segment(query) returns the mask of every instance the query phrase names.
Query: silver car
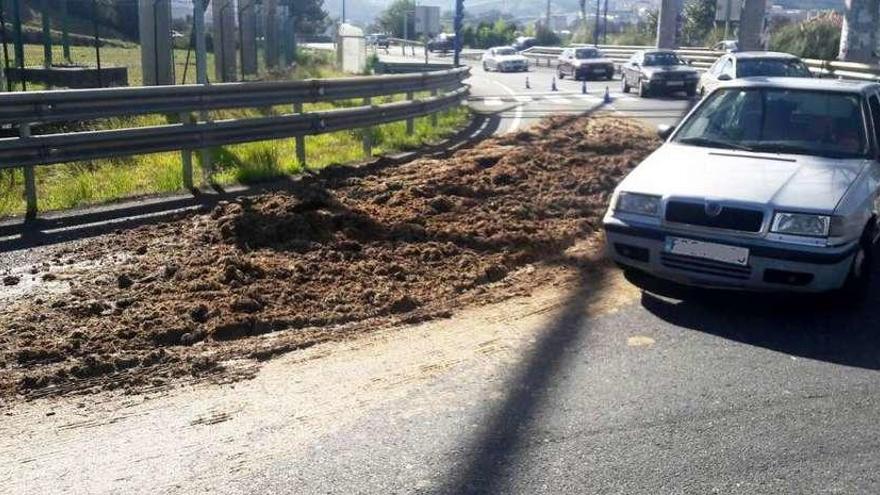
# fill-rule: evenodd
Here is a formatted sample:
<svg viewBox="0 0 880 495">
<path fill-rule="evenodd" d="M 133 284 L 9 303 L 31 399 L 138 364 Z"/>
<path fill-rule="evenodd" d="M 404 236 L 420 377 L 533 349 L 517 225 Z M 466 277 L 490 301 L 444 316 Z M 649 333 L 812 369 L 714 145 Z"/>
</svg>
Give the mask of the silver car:
<svg viewBox="0 0 880 495">
<path fill-rule="evenodd" d="M 697 286 L 762 290 L 825 291 L 840 289 L 862 292 L 867 288 L 877 236 L 878 189 L 880 185 L 880 85 L 874 83 L 792 78 L 751 78 L 726 83 L 712 92 L 674 128 L 660 128 L 666 142 L 638 166 L 616 187 L 604 224 L 610 256 L 626 269 L 647 272 L 657 277 Z"/>
<path fill-rule="evenodd" d="M 484 71 L 495 70 L 500 72 L 519 71 L 528 71 L 528 60 L 525 56 L 521 55 L 512 47 L 506 46 L 502 47 L 494 47 L 487 50 L 482 57 L 482 64 Z"/>
</svg>

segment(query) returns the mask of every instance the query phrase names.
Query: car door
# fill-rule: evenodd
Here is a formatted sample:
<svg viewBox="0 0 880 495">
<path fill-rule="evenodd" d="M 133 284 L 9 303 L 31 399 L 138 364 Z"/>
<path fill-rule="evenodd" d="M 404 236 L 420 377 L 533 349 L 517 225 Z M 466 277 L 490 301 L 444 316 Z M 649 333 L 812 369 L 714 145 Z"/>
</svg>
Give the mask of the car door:
<svg viewBox="0 0 880 495">
<path fill-rule="evenodd" d="M 700 91 L 704 94 L 709 92 L 719 72 L 727 57 L 722 55 L 701 77 L 700 80 Z"/>
<path fill-rule="evenodd" d="M 489 50 L 489 58 L 487 64 L 491 70 L 497 70 L 497 65 L 496 52 L 494 48 L 493 48 Z"/>
<path fill-rule="evenodd" d="M 880 215 L 877 214 L 880 212 L 880 93 L 875 92 L 868 97 L 868 106 L 870 111 L 873 131 L 874 148 L 872 168 L 869 175 L 868 182 L 869 189 L 871 193 L 872 212 L 880 222 Z M 877 233 L 880 234 L 880 229 Z"/>
<path fill-rule="evenodd" d="M 727 80 L 732 80 L 734 73 L 734 66 L 733 57 L 726 56 L 718 68 L 717 74 L 709 80 L 709 84 L 706 88 L 706 92 L 709 92 L 713 90 L 721 83 Z"/>
<path fill-rule="evenodd" d="M 570 55 L 570 49 L 564 49 L 560 55 L 558 62 L 558 70 L 559 74 L 564 75 L 568 73 L 568 67 L 570 63 L 569 57 Z"/>
</svg>

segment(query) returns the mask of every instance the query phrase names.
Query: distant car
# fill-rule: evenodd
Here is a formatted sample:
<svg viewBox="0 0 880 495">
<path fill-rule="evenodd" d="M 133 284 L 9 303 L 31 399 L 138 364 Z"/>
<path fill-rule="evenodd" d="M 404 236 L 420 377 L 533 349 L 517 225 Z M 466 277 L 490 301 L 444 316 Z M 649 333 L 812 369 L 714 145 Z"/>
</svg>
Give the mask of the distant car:
<svg viewBox="0 0 880 495">
<path fill-rule="evenodd" d="M 381 48 L 388 49 L 390 46 L 390 37 L 386 34 L 376 34 L 372 36 L 374 36 L 373 43 L 376 47 Z"/>
<path fill-rule="evenodd" d="M 640 164 L 617 186 L 603 221 L 610 257 L 634 276 L 640 272 L 694 286 L 754 290 L 820 292 L 844 289 L 840 294 L 861 297 L 867 291 L 875 257 L 880 215 L 880 85 L 875 83 L 808 78 L 747 78 L 725 83 L 714 90 L 676 127 L 662 126 L 657 129 L 666 142 Z"/>
<path fill-rule="evenodd" d="M 698 72 L 671 50 L 645 50 L 636 52 L 626 63 L 621 65 L 621 90 L 627 94 L 631 88 L 636 88 L 640 97 L 646 97 L 652 94 L 670 94 L 676 92 L 684 92 L 690 97 L 695 96 L 699 77 Z"/>
<path fill-rule="evenodd" d="M 713 49 L 718 51 L 735 52 L 739 51 L 738 44 L 738 40 L 724 40 L 719 42 L 714 45 Z"/>
<path fill-rule="evenodd" d="M 427 48 L 429 52 L 447 52 L 455 50 L 455 35 L 443 33 L 430 40 L 427 44 Z"/>
<path fill-rule="evenodd" d="M 568 48 L 563 51 L 558 60 L 557 71 L 558 78 L 561 79 L 568 75 L 575 79 L 604 78 L 610 80 L 614 74 L 614 65 L 613 61 L 605 56 L 599 49 L 590 47 L 582 48 Z"/>
<path fill-rule="evenodd" d="M 518 51 L 523 51 L 536 45 L 537 43 L 537 39 L 533 37 L 529 37 L 521 36 L 516 39 L 513 44 L 512 47 Z"/>
<path fill-rule="evenodd" d="M 701 95 L 708 93 L 722 82 L 748 77 L 812 77 L 808 67 L 797 57 L 791 54 L 776 52 L 740 52 L 726 54 L 718 59 L 700 78 L 699 91 Z"/>
<path fill-rule="evenodd" d="M 507 46 L 503 47 L 493 47 L 484 52 L 482 59 L 482 64 L 484 71 L 495 70 L 501 72 L 528 71 L 528 61 L 526 57 L 517 53 L 513 47 Z"/>
</svg>

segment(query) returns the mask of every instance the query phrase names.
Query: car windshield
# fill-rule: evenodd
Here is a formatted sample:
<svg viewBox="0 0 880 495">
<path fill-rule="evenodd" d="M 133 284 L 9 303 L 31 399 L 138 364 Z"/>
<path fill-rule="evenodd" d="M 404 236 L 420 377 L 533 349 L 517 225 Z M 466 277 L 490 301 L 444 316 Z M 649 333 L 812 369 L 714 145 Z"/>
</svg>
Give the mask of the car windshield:
<svg viewBox="0 0 880 495">
<path fill-rule="evenodd" d="M 500 48 L 495 50 L 495 54 L 498 55 L 504 56 L 509 55 L 515 55 L 516 51 L 512 48 Z"/>
<path fill-rule="evenodd" d="M 683 64 L 683 61 L 677 57 L 674 53 L 668 53 L 662 52 L 660 53 L 648 53 L 644 55 L 644 66 L 655 66 L 678 65 Z"/>
<path fill-rule="evenodd" d="M 797 59 L 742 59 L 737 62 L 737 75 L 742 78 L 763 76 L 768 77 L 810 77 L 811 73 L 805 64 L 801 61 Z"/>
<path fill-rule="evenodd" d="M 594 49 L 579 49 L 575 51 L 575 59 L 586 59 L 601 58 L 602 56 L 601 51 Z"/>
<path fill-rule="evenodd" d="M 824 91 L 779 89 L 773 88 L 728 88 L 714 92 L 681 126 L 675 137 L 675 142 L 691 145 L 752 151 L 800 154 L 845 158 L 864 157 L 868 155 L 868 147 L 859 95 Z"/>
</svg>

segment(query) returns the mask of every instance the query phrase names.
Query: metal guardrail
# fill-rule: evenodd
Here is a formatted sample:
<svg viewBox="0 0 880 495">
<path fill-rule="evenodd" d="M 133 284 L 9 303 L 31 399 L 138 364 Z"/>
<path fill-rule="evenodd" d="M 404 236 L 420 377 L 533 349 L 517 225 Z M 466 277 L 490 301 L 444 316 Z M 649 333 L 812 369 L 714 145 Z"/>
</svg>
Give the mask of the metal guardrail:
<svg viewBox="0 0 880 495">
<path fill-rule="evenodd" d="M 199 112 L 223 109 L 264 107 L 285 104 L 325 102 L 355 98 L 376 97 L 390 94 L 428 91 L 447 88 L 460 84 L 468 75 L 467 69 L 459 68 L 418 74 L 384 76 L 380 81 L 371 76 L 279 82 L 226 83 L 209 85 L 196 85 L 49 91 L 39 91 L 20 93 L 0 93 L 0 124 L 37 123 L 97 119 L 141 114 Z"/>
<path fill-rule="evenodd" d="M 24 167 L 27 219 L 35 218 L 37 211 L 37 194 L 34 167 L 81 160 L 88 160 L 139 154 L 182 150 L 183 181 L 186 188 L 193 188 L 191 151 L 217 146 L 274 139 L 295 137 L 297 161 L 305 166 L 305 136 L 369 127 L 406 119 L 408 134 L 414 133 L 414 118 L 431 115 L 436 120 L 436 113 L 460 104 L 468 96 L 469 88 L 461 82 L 469 76 L 469 67 L 409 74 L 284 82 L 231 83 L 202 86 L 177 86 L 7 93 L 0 95 L 0 123 L 17 127 L 20 136 L 0 139 L 0 170 Z M 157 113 L 183 116 L 182 123 L 133 128 L 37 135 L 31 135 L 31 127 L 38 123 L 72 121 Z M 292 105 L 293 113 L 279 116 L 212 121 L 207 118 L 207 110 L 273 106 Z M 363 106 L 311 112 L 303 112 L 303 104 L 360 98 Z M 377 105 L 372 104 L 372 97 L 405 93 L 406 101 Z M 364 154 L 371 155 L 370 133 L 364 132 Z M 430 92 L 432 97 L 415 99 L 416 92 Z M 193 114 L 201 115 L 201 121 L 191 121 Z"/>
<path fill-rule="evenodd" d="M 880 65 L 810 59 L 803 59 L 813 74 L 822 77 L 841 78 L 868 81 L 880 82 Z M 683 58 L 690 61 L 695 68 L 706 70 L 725 52 L 698 47 L 685 47 L 675 51 Z M 597 45 L 609 58 L 618 64 L 625 63 L 636 51 L 654 48 L 650 46 L 631 46 Z M 547 66 L 552 66 L 564 48 L 558 47 L 531 47 L 522 54 L 534 60 L 538 66 L 543 60 Z M 579 46 L 593 46 L 591 45 L 575 45 Z"/>
</svg>

